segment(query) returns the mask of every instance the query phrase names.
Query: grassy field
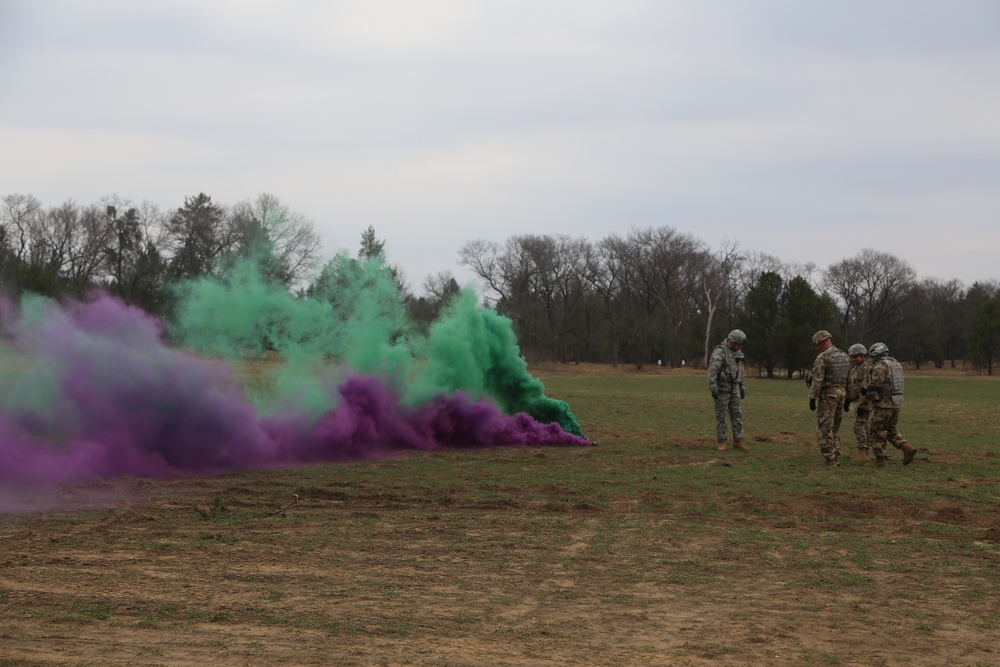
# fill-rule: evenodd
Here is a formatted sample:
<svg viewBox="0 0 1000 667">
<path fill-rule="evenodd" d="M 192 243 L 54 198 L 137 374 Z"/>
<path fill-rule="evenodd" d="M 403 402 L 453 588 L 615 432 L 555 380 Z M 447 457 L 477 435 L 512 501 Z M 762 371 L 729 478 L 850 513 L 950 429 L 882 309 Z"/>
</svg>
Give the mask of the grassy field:
<svg viewBox="0 0 1000 667">
<path fill-rule="evenodd" d="M 549 394 L 567 401 L 597 448 L 509 448 L 405 454 L 400 458 L 162 482 L 135 478 L 108 480 L 49 492 L 55 508 L 29 515 L 0 515 L 0 665 L 419 665 L 477 667 L 489 665 L 998 665 L 1000 656 L 1000 381 L 960 376 L 909 377 L 900 428 L 921 454 L 904 469 L 898 453 L 885 469 L 854 462 L 850 422 L 842 427 L 846 460 L 841 468 L 824 467 L 814 440 L 815 425 L 802 381 L 750 380 L 745 407 L 749 454 L 715 451 L 713 414 L 705 380 L 701 373 L 629 372 L 570 366 L 538 369 Z"/>
</svg>

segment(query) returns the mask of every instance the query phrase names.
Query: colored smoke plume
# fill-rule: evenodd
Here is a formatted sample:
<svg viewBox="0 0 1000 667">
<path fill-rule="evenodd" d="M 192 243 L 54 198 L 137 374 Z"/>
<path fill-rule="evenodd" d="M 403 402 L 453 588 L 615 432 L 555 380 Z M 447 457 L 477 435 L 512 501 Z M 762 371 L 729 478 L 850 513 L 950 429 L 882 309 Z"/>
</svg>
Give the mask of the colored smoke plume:
<svg viewBox="0 0 1000 667">
<path fill-rule="evenodd" d="M 0 313 L 5 341 L 0 352 L 0 486 L 63 484 L 128 475 L 168 478 L 230 470 L 287 466 L 299 463 L 382 458 L 399 451 L 510 445 L 588 445 L 566 403 L 545 396 L 541 382 L 528 373 L 508 320 L 476 305 L 475 293 L 464 290 L 425 336 L 409 331 L 395 285 L 379 262 L 361 263 L 346 259 L 326 292 L 296 299 L 262 280 L 249 261 L 238 266 L 223 280 L 203 280 L 183 285 L 174 326 L 167 331 L 157 319 L 107 296 L 60 305 L 38 297 L 25 297 L 17 309 L 8 304 Z M 283 363 L 259 364 L 275 370 L 250 392 L 235 359 L 264 354 L 266 348 L 280 353 Z"/>
</svg>

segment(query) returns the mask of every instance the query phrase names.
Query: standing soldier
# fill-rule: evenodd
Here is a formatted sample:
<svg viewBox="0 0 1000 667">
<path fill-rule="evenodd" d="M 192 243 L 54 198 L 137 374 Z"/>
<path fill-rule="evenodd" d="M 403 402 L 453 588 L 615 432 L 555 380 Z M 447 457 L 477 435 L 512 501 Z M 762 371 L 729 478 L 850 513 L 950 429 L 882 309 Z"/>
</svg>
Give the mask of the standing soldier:
<svg viewBox="0 0 1000 667">
<path fill-rule="evenodd" d="M 827 465 L 839 466 L 840 447 L 839 430 L 841 425 L 846 394 L 846 388 L 851 362 L 847 354 L 832 344 L 832 336 L 828 331 L 820 330 L 813 335 L 812 341 L 818 352 L 813 366 L 809 397 L 809 408 L 817 413 L 817 439 L 819 447 Z"/>
<path fill-rule="evenodd" d="M 724 451 L 727 447 L 727 412 L 730 421 L 735 448 L 744 452 L 750 451 L 743 443 L 743 425 L 742 402 L 746 392 L 744 378 L 745 357 L 741 350 L 742 345 L 746 339 L 745 333 L 737 329 L 730 332 L 724 341 L 715 347 L 710 356 L 708 366 L 708 382 L 715 408 L 718 449 Z"/>
<path fill-rule="evenodd" d="M 876 458 L 876 465 L 884 466 L 886 459 L 885 448 L 888 443 L 903 451 L 903 465 L 908 465 L 912 461 L 917 450 L 909 445 L 898 430 L 897 426 L 903 400 L 904 381 L 902 365 L 888 354 L 888 348 L 884 343 L 878 342 L 871 346 L 870 351 L 873 361 L 870 380 L 865 387 L 868 399 L 871 403 L 872 409 L 870 432 L 872 444 Z"/>
<path fill-rule="evenodd" d="M 860 460 L 865 461 L 870 461 L 869 431 L 871 408 L 864 391 L 870 379 L 872 364 L 867 355 L 867 350 L 863 344 L 857 343 L 850 346 L 848 353 L 853 363 L 849 373 L 846 388 L 846 400 L 844 404 L 844 412 L 849 411 L 850 405 L 855 404 L 854 432 Z"/>
</svg>

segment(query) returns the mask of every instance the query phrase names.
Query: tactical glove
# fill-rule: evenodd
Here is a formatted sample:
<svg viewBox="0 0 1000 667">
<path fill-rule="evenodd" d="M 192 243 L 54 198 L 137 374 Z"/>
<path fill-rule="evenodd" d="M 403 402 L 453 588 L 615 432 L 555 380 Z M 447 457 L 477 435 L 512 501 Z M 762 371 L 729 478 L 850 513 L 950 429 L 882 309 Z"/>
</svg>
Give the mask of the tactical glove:
<svg viewBox="0 0 1000 667">
<path fill-rule="evenodd" d="M 850 408 L 851 403 L 851 399 L 846 399 L 844 404 L 843 411 L 848 412 Z"/>
<path fill-rule="evenodd" d="M 816 399 L 814 398 L 810 398 L 809 403 L 809 407 L 811 411 L 815 411 L 817 406 L 816 405 Z"/>
<path fill-rule="evenodd" d="M 713 399 L 717 399 L 719 395 L 719 393 L 717 389 L 712 389 L 711 392 Z"/>
<path fill-rule="evenodd" d="M 880 393 L 876 390 L 868 390 L 866 393 L 866 398 L 873 403 L 877 402 L 880 398 Z"/>
<path fill-rule="evenodd" d="M 744 385 L 741 385 L 739 390 L 740 398 L 744 399 L 746 394 L 746 390 Z"/>
</svg>

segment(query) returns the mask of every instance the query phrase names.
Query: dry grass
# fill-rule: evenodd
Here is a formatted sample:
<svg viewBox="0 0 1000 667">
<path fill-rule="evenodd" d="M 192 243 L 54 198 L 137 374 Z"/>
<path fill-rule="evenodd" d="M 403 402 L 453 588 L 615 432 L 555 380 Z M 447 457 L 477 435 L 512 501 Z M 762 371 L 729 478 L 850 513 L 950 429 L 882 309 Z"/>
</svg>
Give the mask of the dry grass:
<svg viewBox="0 0 1000 667">
<path fill-rule="evenodd" d="M 1000 644 L 1000 513 L 995 409 L 1000 384 L 973 379 L 913 381 L 902 427 L 926 451 L 912 466 L 880 469 L 849 462 L 838 471 L 820 466 L 800 382 L 751 381 L 746 409 L 751 455 L 715 452 L 710 403 L 701 373 L 569 367 L 539 370 L 551 395 L 567 400 L 598 447 L 582 449 L 505 448 L 406 455 L 398 459 L 168 481 L 128 478 L 35 493 L 52 507 L 34 514 L 0 516 L 0 665 L 511 665 L 995 665 Z"/>
</svg>

